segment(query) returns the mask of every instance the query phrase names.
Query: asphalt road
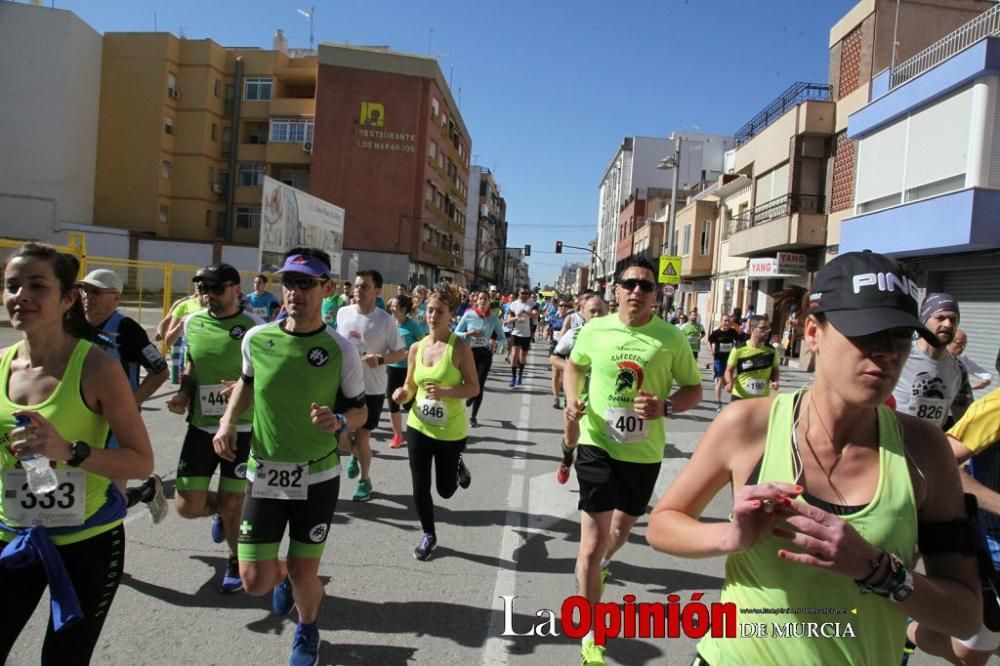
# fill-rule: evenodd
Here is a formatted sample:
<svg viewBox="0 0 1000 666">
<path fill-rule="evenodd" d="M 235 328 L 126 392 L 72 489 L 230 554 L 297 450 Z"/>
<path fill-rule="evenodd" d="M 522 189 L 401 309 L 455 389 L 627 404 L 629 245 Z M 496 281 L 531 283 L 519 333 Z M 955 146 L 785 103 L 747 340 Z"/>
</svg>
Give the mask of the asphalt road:
<svg viewBox="0 0 1000 666">
<path fill-rule="evenodd" d="M 406 449 L 389 450 L 387 414 L 375 436 L 376 457 L 372 469 L 375 497 L 370 503 L 352 503 L 353 482 L 344 481 L 320 572 L 327 594 L 319 618 L 322 664 L 393 666 L 407 664 L 530 664 L 579 663 L 579 642 L 564 636 L 501 637 L 507 622 L 503 597 L 512 597 L 511 630 L 527 634 L 541 608 L 558 612 L 564 598 L 575 593 L 574 567 L 579 534 L 576 479 L 561 487 L 553 477 L 560 455 L 561 414 L 552 407 L 548 369 L 540 350 L 533 351 L 523 388 L 507 389 L 508 366 L 497 356 L 478 428 L 472 430 L 465 459 L 473 475 L 472 486 L 446 501 L 436 497 L 439 546 L 428 561 L 420 562 L 411 557 L 421 533 L 412 504 Z M 126 572 L 95 653 L 94 664 L 286 664 L 295 620 L 271 615 L 269 598 L 219 594 L 216 584 L 225 565 L 225 550 L 209 541 L 209 520 L 184 520 L 174 513 L 158 526 L 143 507 L 134 508 L 127 520 Z M 683 560 L 655 553 L 644 540 L 647 521 L 643 517 L 614 562 L 604 599 L 620 601 L 628 593 L 643 601 L 663 602 L 673 592 L 686 602 L 694 592 L 704 592 L 706 603 L 717 599 L 724 572 L 724 559 Z M 165 478 L 170 498 L 185 423 L 163 407 L 169 392 L 164 390 L 148 402 L 144 414 L 155 447 L 157 472 Z M 708 401 L 703 407 L 675 417 L 668 427 L 668 442 L 656 492 L 658 498 L 690 456 L 694 446 L 715 413 Z M 607 651 L 608 663 L 687 665 L 695 655 L 693 639 L 613 639 Z M 47 597 L 41 602 L 8 660 L 8 664 L 37 664 L 48 611 Z M 724 520 L 731 507 L 729 493 L 724 491 L 708 506 L 707 517 Z M 809 375 L 787 372 L 783 391 L 802 385 Z M 710 371 L 702 370 L 707 397 L 711 393 Z M 938 663 L 924 656 L 911 660 L 911 664 Z"/>
</svg>

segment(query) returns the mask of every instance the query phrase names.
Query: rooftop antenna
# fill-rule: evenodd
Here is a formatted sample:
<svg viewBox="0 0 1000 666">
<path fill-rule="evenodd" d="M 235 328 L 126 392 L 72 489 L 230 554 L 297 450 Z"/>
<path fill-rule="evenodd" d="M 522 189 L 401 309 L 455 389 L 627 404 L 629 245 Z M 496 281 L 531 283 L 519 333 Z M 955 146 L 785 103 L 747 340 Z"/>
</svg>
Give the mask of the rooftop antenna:
<svg viewBox="0 0 1000 666">
<path fill-rule="evenodd" d="M 432 26 L 429 29 L 428 34 L 428 38 L 427 55 L 429 56 L 431 55 L 431 51 L 432 35 L 436 28 Z"/>
<path fill-rule="evenodd" d="M 314 6 L 310 6 L 308 10 L 298 9 L 297 12 L 301 15 L 309 20 L 310 27 L 309 36 L 309 48 L 311 52 L 314 48 L 314 19 L 315 11 Z"/>
</svg>

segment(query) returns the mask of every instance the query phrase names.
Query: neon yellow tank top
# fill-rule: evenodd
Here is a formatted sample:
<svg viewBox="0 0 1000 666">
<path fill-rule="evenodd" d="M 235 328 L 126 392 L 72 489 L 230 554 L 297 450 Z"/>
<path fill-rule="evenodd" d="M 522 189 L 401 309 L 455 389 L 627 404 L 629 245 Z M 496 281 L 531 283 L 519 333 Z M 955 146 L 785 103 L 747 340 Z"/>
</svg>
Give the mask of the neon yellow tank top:
<svg viewBox="0 0 1000 666">
<path fill-rule="evenodd" d="M 417 344 L 416 362 L 414 368 L 414 380 L 418 387 L 416 398 L 407 420 L 407 425 L 428 436 L 441 441 L 450 441 L 461 440 L 467 436 L 467 421 L 464 400 L 457 398 L 444 398 L 436 401 L 428 400 L 424 387 L 425 383 L 433 383 L 445 387 L 454 387 L 463 384 L 463 375 L 453 362 L 453 354 L 457 337 L 453 332 L 447 343 L 446 348 L 440 359 L 433 366 L 426 366 L 423 361 L 425 348 L 431 336 L 423 337 Z"/>
<path fill-rule="evenodd" d="M 900 664 L 908 619 L 891 601 L 871 594 L 862 594 L 855 583 L 841 575 L 778 559 L 777 550 L 789 547 L 789 542 L 767 534 L 750 550 L 730 555 L 726 562 L 726 578 L 720 599 L 724 602 L 734 602 L 737 608 L 738 638 L 704 638 L 698 645 L 699 653 L 711 664 L 717 664 L 878 665 Z M 842 516 L 869 542 L 898 556 L 911 567 L 917 538 L 917 510 L 899 423 L 892 411 L 881 405 L 878 409 L 879 477 L 874 499 L 859 512 Z M 778 395 L 771 408 L 768 431 L 758 482 L 794 482 L 791 439 L 794 394 Z M 819 609 L 799 613 L 755 614 L 747 609 Z M 743 623 L 768 630 L 767 637 L 747 638 Z M 855 637 L 846 636 L 849 626 Z M 775 631 L 785 634 L 776 638 Z"/>
<path fill-rule="evenodd" d="M 3 486 L 7 472 L 15 468 L 18 462 L 8 449 L 11 430 L 15 428 L 13 412 L 21 410 L 34 411 L 55 424 L 61 436 L 68 441 L 84 440 L 93 448 L 104 448 L 110 427 L 103 415 L 94 412 L 85 404 L 81 395 L 81 384 L 84 362 L 93 345 L 89 341 L 79 340 L 74 348 L 62 377 L 53 393 L 40 403 L 33 405 L 19 405 L 10 400 L 8 390 L 12 362 L 23 342 L 12 345 L 0 358 L 0 497 L 4 497 Z M 106 477 L 86 472 L 84 519 L 89 518 L 106 502 L 110 480 Z M 50 536 L 56 545 L 64 545 L 81 541 L 116 527 L 121 521 L 117 520 L 110 523 L 75 532 Z M 9 541 L 14 536 L 0 530 L 0 540 Z M 7 522 L 2 502 L 0 504 L 0 521 Z M 73 469 L 60 462 L 56 469 Z"/>
</svg>

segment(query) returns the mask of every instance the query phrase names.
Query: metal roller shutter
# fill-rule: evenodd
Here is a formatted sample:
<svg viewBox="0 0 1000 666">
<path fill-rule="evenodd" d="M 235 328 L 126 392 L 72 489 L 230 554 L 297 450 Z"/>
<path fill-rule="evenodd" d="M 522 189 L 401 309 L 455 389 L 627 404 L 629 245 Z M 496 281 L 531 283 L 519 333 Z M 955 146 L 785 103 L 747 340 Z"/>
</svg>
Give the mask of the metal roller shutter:
<svg viewBox="0 0 1000 666">
<path fill-rule="evenodd" d="M 1000 339 L 1000 268 L 948 272 L 943 274 L 942 289 L 958 299 L 961 313 L 960 326 L 968 336 L 966 354 L 984 368 L 988 369 L 994 373 L 993 383 L 984 391 L 977 392 L 977 397 L 997 387 L 998 381 L 995 367 Z"/>
</svg>

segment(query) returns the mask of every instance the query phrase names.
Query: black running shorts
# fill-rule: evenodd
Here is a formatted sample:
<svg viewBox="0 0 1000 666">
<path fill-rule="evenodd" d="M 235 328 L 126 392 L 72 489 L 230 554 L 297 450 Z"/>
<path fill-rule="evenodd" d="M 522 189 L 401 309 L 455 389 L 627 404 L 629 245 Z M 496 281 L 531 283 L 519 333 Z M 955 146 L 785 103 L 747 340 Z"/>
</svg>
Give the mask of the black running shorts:
<svg viewBox="0 0 1000 666">
<path fill-rule="evenodd" d="M 617 509 L 631 516 L 638 517 L 645 513 L 660 471 L 660 463 L 636 463 L 620 461 L 610 457 L 606 451 L 594 445 L 578 445 L 575 467 L 580 493 L 578 508 L 588 513 L 601 513 Z"/>
</svg>

